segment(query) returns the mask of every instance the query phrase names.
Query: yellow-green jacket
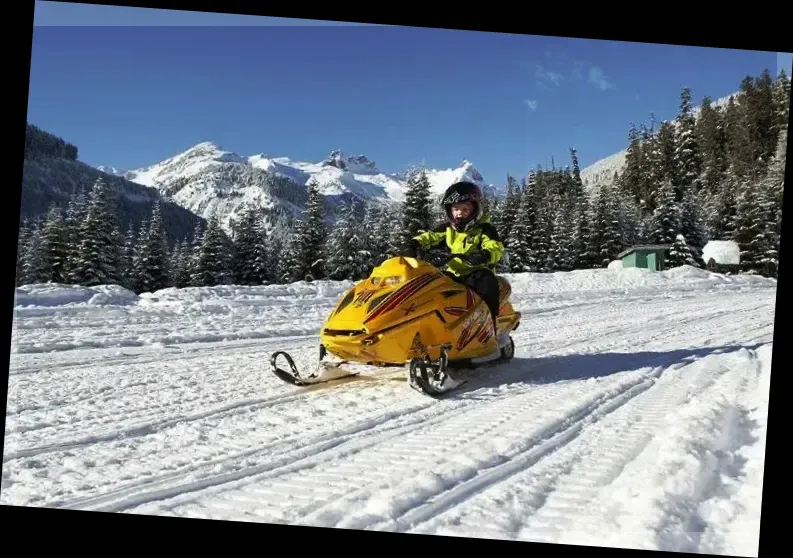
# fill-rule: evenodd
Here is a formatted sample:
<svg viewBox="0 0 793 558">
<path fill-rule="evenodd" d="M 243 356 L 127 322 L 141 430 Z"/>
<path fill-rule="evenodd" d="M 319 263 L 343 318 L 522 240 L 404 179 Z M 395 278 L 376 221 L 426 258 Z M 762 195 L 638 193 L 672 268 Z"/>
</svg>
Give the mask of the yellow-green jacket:
<svg viewBox="0 0 793 558">
<path fill-rule="evenodd" d="M 474 266 L 460 258 L 453 258 L 447 264 L 445 269 L 456 276 L 463 277 L 477 269 L 495 269 L 504 252 L 504 246 L 495 227 L 491 223 L 489 216 L 485 215 L 475 224 L 466 230 L 457 231 L 449 224 L 444 222 L 437 225 L 431 230 L 422 232 L 412 238 L 426 250 L 438 246 L 441 242 L 445 242 L 453 255 L 469 255 L 484 250 L 490 253 L 489 261 L 481 265 Z"/>
</svg>

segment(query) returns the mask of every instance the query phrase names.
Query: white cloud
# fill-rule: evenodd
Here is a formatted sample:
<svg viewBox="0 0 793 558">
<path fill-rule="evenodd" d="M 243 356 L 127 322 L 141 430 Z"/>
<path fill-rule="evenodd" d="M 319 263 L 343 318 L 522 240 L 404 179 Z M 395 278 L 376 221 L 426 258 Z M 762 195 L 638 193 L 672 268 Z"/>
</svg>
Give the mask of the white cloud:
<svg viewBox="0 0 793 558">
<path fill-rule="evenodd" d="M 589 82 L 597 87 L 603 91 L 610 89 L 614 89 L 616 87 L 614 83 L 609 82 L 606 78 L 603 70 L 596 66 L 592 66 L 589 70 Z"/>
<path fill-rule="evenodd" d="M 546 88 L 555 87 L 559 87 L 563 78 L 562 74 L 546 69 L 544 66 L 537 64 L 536 67 L 535 75 L 537 79 L 537 85 Z"/>
<path fill-rule="evenodd" d="M 583 79 L 583 69 L 586 64 L 580 61 L 575 63 L 574 67 L 571 71 L 570 75 L 572 80 L 579 81 Z"/>
<path fill-rule="evenodd" d="M 538 104 L 537 100 L 532 100 L 526 99 L 524 100 L 527 105 L 532 111 L 536 110 Z"/>
<path fill-rule="evenodd" d="M 575 82 L 585 82 L 602 91 L 606 91 L 610 89 L 616 89 L 616 84 L 608 80 L 602 68 L 587 62 L 578 60 L 568 62 L 566 55 L 549 52 L 545 52 L 546 64 L 533 63 L 537 86 L 547 90 L 559 87 L 566 81 Z"/>
</svg>

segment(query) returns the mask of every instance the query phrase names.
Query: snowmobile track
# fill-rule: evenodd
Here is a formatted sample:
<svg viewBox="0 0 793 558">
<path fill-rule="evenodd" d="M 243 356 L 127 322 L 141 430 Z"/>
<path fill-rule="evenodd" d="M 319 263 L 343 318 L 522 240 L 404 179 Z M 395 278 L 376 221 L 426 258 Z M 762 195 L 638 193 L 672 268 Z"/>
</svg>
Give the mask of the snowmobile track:
<svg viewBox="0 0 793 558">
<path fill-rule="evenodd" d="M 716 392 L 737 393 L 736 383 L 749 381 L 738 370 L 724 365 L 721 354 L 693 363 L 675 363 L 668 371 L 682 370 L 676 377 L 670 374 L 657 382 L 650 397 L 636 397 L 611 414 L 607 420 L 600 420 L 585 432 L 570 427 L 560 435 L 568 438 L 580 435 L 579 443 L 562 448 L 551 455 L 558 448 L 550 441 L 545 443 L 546 453 L 535 447 L 501 470 L 497 468 L 451 490 L 422 508 L 411 510 L 397 524 L 402 531 L 443 533 L 442 525 L 452 523 L 458 527 L 468 525 L 473 530 L 481 530 L 481 523 L 493 520 L 479 516 L 477 503 L 485 500 L 500 499 L 507 494 L 514 496 L 512 518 L 497 523 L 504 531 L 490 527 L 488 535 L 498 538 L 513 538 L 552 543 L 556 542 L 588 544 L 603 526 L 604 517 L 598 490 L 611 482 L 640 454 L 679 406 L 692 398 L 710 397 L 709 391 L 719 382 Z M 514 478 L 497 487 L 494 495 L 487 499 L 488 488 L 512 473 Z M 538 453 L 549 458 L 540 462 L 531 454 Z M 538 465 L 532 469 L 525 467 L 527 460 Z M 712 357 L 716 364 L 716 370 L 708 366 Z M 580 533 L 575 540 L 569 538 L 573 532 Z M 386 528 L 390 525 L 379 525 L 374 528 Z M 423 521 L 433 525 L 419 525 Z"/>
<path fill-rule="evenodd" d="M 294 440 L 305 440 L 305 432 L 299 432 L 283 440 L 227 458 L 203 464 L 178 473 L 162 475 L 146 481 L 118 488 L 101 495 L 54 504 L 54 506 L 76 509 L 89 509 L 103 511 L 118 511 L 150 501 L 210 487 L 285 467 L 290 469 L 307 461 L 311 462 L 342 443 L 361 441 L 373 436 L 397 436 L 427 424 L 436 413 L 431 403 L 423 403 L 408 409 L 385 413 L 375 419 L 360 421 L 341 430 L 326 432 L 317 436 L 293 450 L 277 451 L 282 446 L 288 447 Z M 252 467 L 245 467 L 244 462 L 258 455 L 266 455 L 274 459 Z M 231 473 L 211 474 L 219 466 L 238 469 Z M 189 481 L 203 472 L 209 473 L 200 480 Z M 467 409 L 463 406 L 453 413 L 464 413 Z M 396 421 L 396 425 L 388 426 L 390 421 Z"/>
<path fill-rule="evenodd" d="M 65 441 L 55 444 L 33 447 L 6 454 L 2 457 L 4 462 L 16 459 L 36 456 L 48 453 L 63 451 L 104 441 L 113 441 L 144 436 L 169 428 L 177 424 L 238 412 L 243 409 L 258 409 L 288 403 L 300 397 L 300 395 L 291 395 L 287 394 L 273 397 L 249 401 L 239 401 L 201 412 L 188 415 L 184 415 L 146 422 L 84 437 Z"/>
<path fill-rule="evenodd" d="M 413 501 L 404 512 L 379 523 L 372 522 L 372 517 L 352 518 L 334 526 L 349 528 L 359 528 L 366 524 L 369 528 L 401 532 L 408 531 L 452 505 L 460 498 L 465 498 L 512 475 L 529 467 L 573 441 L 589 424 L 599 420 L 652 387 L 664 371 L 664 367 L 658 367 L 634 380 L 619 383 L 606 389 L 595 389 L 584 397 L 582 402 L 564 412 L 563 416 L 546 421 L 533 435 L 521 441 L 515 449 L 500 453 L 496 458 L 500 463 L 480 468 L 471 479 L 447 488 L 441 480 L 435 490 L 426 490 L 422 495 L 423 504 Z M 533 405 L 512 412 L 505 410 L 488 430 L 468 443 L 472 444 L 494 433 L 499 425 L 508 422 L 531 422 L 531 417 L 538 411 L 543 412 L 568 398 L 568 390 L 560 390 L 565 393 L 555 393 L 537 408 Z M 346 498 L 348 504 L 357 499 L 365 499 L 379 489 L 375 484 L 362 488 Z M 446 464 L 439 460 L 426 463 L 436 476 L 442 476 L 442 469 L 433 469 L 433 465 L 440 467 Z M 299 522 L 303 524 L 315 524 L 313 515 Z M 442 454 L 433 452 L 431 456 L 436 457 Z M 392 489 L 394 493 L 398 493 L 398 487 Z M 362 519 L 362 525 L 355 526 Z"/>
<path fill-rule="evenodd" d="M 153 501 L 171 496 L 171 501 L 135 508 L 131 502 L 125 509 L 133 512 L 183 515 L 178 510 L 185 507 L 185 515 L 202 515 L 200 508 L 217 506 L 226 507 L 223 502 L 233 499 L 232 509 L 240 509 L 241 518 L 262 517 L 264 521 L 315 524 L 333 524 L 334 509 L 366 496 L 394 476 L 408 478 L 435 465 L 442 465 L 441 456 L 460 447 L 473 448 L 487 441 L 502 424 L 519 420 L 532 421 L 540 412 L 553 413 L 575 392 L 582 389 L 580 385 L 567 384 L 548 388 L 533 386 L 520 393 L 505 393 L 492 399 L 468 400 L 448 410 L 437 410 L 434 417 L 418 420 L 384 436 L 375 431 L 344 440 L 325 450 L 321 456 L 308 457 L 279 470 L 268 464 L 270 471 L 262 474 L 261 466 L 245 474 L 212 479 L 212 484 L 218 485 L 234 480 L 240 481 L 228 486 L 217 486 L 210 492 L 204 483 L 151 495 L 142 501 Z M 651 387 L 663 371 L 662 367 L 633 379 L 613 380 L 590 384 L 584 387 L 586 401 L 544 427 L 535 438 L 535 445 L 555 435 L 565 437 L 577 433 L 599 408 L 605 413 Z M 279 495 L 286 504 L 299 500 L 298 509 L 259 511 L 257 499 L 246 495 L 249 489 L 262 493 Z M 198 491 L 192 495 L 184 494 L 187 488 Z M 371 479 L 361 488 L 360 478 Z M 414 437 L 401 430 L 418 431 Z M 422 453 L 427 457 L 425 462 L 418 458 Z"/>
<path fill-rule="evenodd" d="M 242 349 L 254 348 L 257 352 L 269 345 L 280 345 L 285 342 L 298 341 L 310 348 L 312 340 L 317 339 L 315 334 L 279 337 L 268 336 L 220 343 L 216 341 L 194 342 L 184 344 L 166 345 L 153 356 L 150 348 L 144 345 L 135 345 L 116 347 L 79 348 L 73 351 L 79 353 L 116 353 L 124 350 L 131 351 L 120 356 L 115 355 L 99 359 L 103 366 L 134 365 L 179 361 L 205 358 L 207 353 L 215 355 L 227 352 L 236 352 Z M 95 364 L 95 359 L 87 360 L 83 357 L 75 360 L 45 365 L 14 365 L 20 361 L 38 357 L 42 353 L 34 352 L 13 353 L 9 368 L 9 375 L 19 376 L 44 372 L 55 372 L 60 373 L 64 371 L 85 368 L 92 368 Z"/>
</svg>

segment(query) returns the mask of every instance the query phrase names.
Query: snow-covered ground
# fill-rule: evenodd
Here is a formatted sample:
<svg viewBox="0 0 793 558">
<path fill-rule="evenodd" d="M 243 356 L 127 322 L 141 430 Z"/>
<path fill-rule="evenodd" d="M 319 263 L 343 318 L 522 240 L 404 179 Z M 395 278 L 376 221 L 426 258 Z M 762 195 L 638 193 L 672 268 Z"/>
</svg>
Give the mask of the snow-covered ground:
<svg viewBox="0 0 793 558">
<path fill-rule="evenodd" d="M 350 282 L 168 290 L 139 297 L 117 288 L 92 289 L 42 285 L 17 289 L 7 409 L 1 503 L 8 504 L 370 529 L 757 556 L 776 281 L 750 276 L 725 277 L 686 267 L 662 272 L 618 268 L 543 275 L 511 275 L 515 304 L 525 317 L 515 335 L 516 359 L 501 369 L 486 370 L 474 385 L 445 400 L 434 400 L 409 389 L 403 373 L 340 382 L 321 388 L 292 388 L 268 373 L 268 356 L 278 348 L 300 355 L 299 366 L 315 356 L 318 326 Z"/>
</svg>

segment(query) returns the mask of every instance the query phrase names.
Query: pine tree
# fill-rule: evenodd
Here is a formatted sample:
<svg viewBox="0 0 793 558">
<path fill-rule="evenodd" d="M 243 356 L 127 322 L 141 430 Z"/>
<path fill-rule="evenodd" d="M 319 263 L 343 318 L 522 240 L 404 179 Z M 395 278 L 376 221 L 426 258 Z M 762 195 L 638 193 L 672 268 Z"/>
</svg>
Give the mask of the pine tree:
<svg viewBox="0 0 793 558">
<path fill-rule="evenodd" d="M 711 106 L 711 99 L 707 95 L 703 100 L 699 118 L 695 126 L 697 142 L 701 149 L 702 164 L 700 177 L 700 181 L 705 192 L 710 196 L 714 196 L 718 192 L 719 187 L 725 176 L 727 168 L 726 147 L 726 138 L 722 111 L 717 107 Z"/>
<path fill-rule="evenodd" d="M 182 246 L 181 242 L 174 242 L 171 250 L 169 254 L 169 281 L 172 286 L 176 288 L 180 288 L 184 286 L 179 281 L 180 274 L 182 269 Z"/>
<path fill-rule="evenodd" d="M 595 225 L 594 210 L 593 205 L 588 197 L 580 201 L 578 213 L 576 253 L 575 267 L 578 269 L 590 269 L 597 266 L 600 241 Z"/>
<path fill-rule="evenodd" d="M 198 263 L 203 242 L 204 232 L 204 228 L 199 221 L 195 226 L 189 246 L 188 250 L 183 251 L 183 260 L 185 268 L 185 272 L 189 277 L 189 286 L 201 286 L 201 279 L 198 273 Z"/>
<path fill-rule="evenodd" d="M 737 103 L 734 97 L 731 97 L 725 110 L 725 129 L 727 136 L 727 149 L 729 162 L 735 177 L 741 179 L 753 173 L 756 167 L 756 159 L 753 135 L 750 131 L 752 125 L 749 107 L 753 89 L 753 80 L 747 76 L 741 83 L 741 104 Z"/>
<path fill-rule="evenodd" d="M 696 121 L 692 111 L 691 90 L 687 86 L 681 89 L 679 113 L 677 117 L 677 124 L 675 140 L 675 155 L 674 159 L 675 171 L 675 178 L 674 183 L 676 200 L 682 200 L 684 191 L 690 188 L 696 193 L 700 190 L 699 180 L 701 165 L 701 158 L 696 137 Z"/>
<path fill-rule="evenodd" d="M 235 283 L 242 285 L 254 285 L 262 283 L 261 269 L 263 262 L 259 261 L 257 257 L 260 253 L 260 230 L 258 226 L 258 212 L 253 205 L 248 204 L 241 209 L 238 233 L 234 240 L 235 248 Z"/>
<path fill-rule="evenodd" d="M 709 205 L 713 208 L 709 216 L 711 224 L 710 229 L 710 237 L 717 240 L 734 240 L 737 229 L 737 218 L 738 204 L 736 194 L 740 180 L 735 174 L 731 166 L 726 173 L 719 192 L 716 193 Z"/>
<path fill-rule="evenodd" d="M 278 253 L 272 253 L 272 256 L 276 261 L 277 278 L 279 283 L 289 283 L 304 280 L 305 275 L 302 271 L 303 267 L 300 252 L 303 223 L 301 220 L 295 219 L 291 229 L 284 239 Z"/>
<path fill-rule="evenodd" d="M 400 210 L 392 206 L 385 206 L 380 209 L 372 238 L 378 248 L 370 250 L 375 257 L 373 261 L 373 265 L 379 265 L 387 259 L 402 253 L 401 238 L 401 228 L 394 223 L 399 223 L 400 214 Z"/>
<path fill-rule="evenodd" d="M 755 154 L 756 170 L 764 173 L 776 150 L 780 130 L 778 112 L 775 95 L 775 84 L 769 69 L 764 69 L 755 80 L 753 94 L 750 98 L 747 109 L 750 114 L 751 127 L 749 131 L 755 146 Z"/>
<path fill-rule="evenodd" d="M 35 284 L 49 281 L 45 269 L 45 264 L 42 257 L 42 222 L 38 219 L 31 222 L 28 230 L 27 239 L 25 246 L 25 250 L 22 254 L 21 262 L 22 274 L 21 284 Z"/>
<path fill-rule="evenodd" d="M 125 279 L 128 283 L 130 289 L 137 294 L 151 290 L 147 287 L 147 282 L 145 267 L 147 239 L 149 234 L 149 222 L 148 217 L 144 217 L 141 222 L 132 248 L 131 263 L 128 275 Z"/>
<path fill-rule="evenodd" d="M 631 197 L 641 204 L 641 199 L 648 199 L 644 191 L 643 193 L 643 181 L 644 155 L 644 147 L 640 133 L 635 124 L 631 122 L 628 135 L 629 144 L 627 148 L 625 163 L 623 170 L 616 184 L 621 194 Z"/>
<path fill-rule="evenodd" d="M 498 210 L 494 215 L 493 223 L 501 238 L 508 239 L 511 233 L 511 228 L 515 220 L 520 202 L 520 191 L 519 186 L 514 177 L 508 174 L 505 196 L 503 202 L 499 204 Z"/>
<path fill-rule="evenodd" d="M 769 216 L 773 213 L 771 201 L 766 190 L 749 179 L 744 179 L 739 197 L 737 216 L 737 229 L 735 235 L 735 239 L 740 248 L 741 269 L 746 272 L 772 276 L 776 273 L 777 257 L 774 249 L 773 228 L 774 224 L 769 221 Z"/>
<path fill-rule="evenodd" d="M 170 283 L 169 279 L 170 273 L 168 266 L 168 247 L 166 241 L 159 200 L 153 206 L 148 229 L 142 237 L 136 260 L 134 264 L 138 288 L 149 293 L 168 287 Z"/>
<path fill-rule="evenodd" d="M 348 279 L 359 280 L 367 275 L 370 259 L 370 254 L 366 247 L 365 239 L 361 232 L 361 227 L 356 214 L 356 206 L 354 200 L 344 206 L 336 225 L 329 238 L 327 251 L 328 255 L 327 270 L 330 278 L 338 280 Z"/>
<path fill-rule="evenodd" d="M 619 225 L 620 232 L 619 237 L 622 245 L 632 245 L 644 242 L 644 226 L 646 218 L 642 213 L 637 204 L 631 202 L 631 200 L 623 199 L 617 199 L 617 218 Z"/>
<path fill-rule="evenodd" d="M 361 230 L 367 233 L 363 235 L 364 249 L 368 255 L 366 259 L 366 274 L 371 273 L 372 269 L 379 263 L 386 250 L 386 246 L 378 228 L 380 218 L 380 214 L 374 203 L 367 203 L 365 209 L 361 226 Z"/>
<path fill-rule="evenodd" d="M 683 198 L 679 204 L 680 210 L 679 222 L 680 224 L 680 232 L 686 241 L 686 245 L 691 254 L 694 263 L 688 264 L 700 267 L 704 267 L 705 263 L 702 258 L 702 251 L 706 242 L 703 223 L 699 213 L 699 206 L 697 194 L 693 190 L 695 186 L 689 185 L 683 192 Z"/>
<path fill-rule="evenodd" d="M 561 270 L 564 266 L 564 262 L 567 246 L 567 241 L 564 221 L 564 217 L 566 210 L 562 202 L 561 197 L 558 192 L 552 192 L 548 198 L 546 208 L 548 225 L 547 229 L 548 233 L 548 250 L 545 262 L 545 267 L 547 271 L 552 272 Z"/>
<path fill-rule="evenodd" d="M 774 234 L 775 240 L 773 244 L 776 251 L 779 252 L 780 246 L 783 200 L 784 183 L 786 162 L 787 144 L 787 130 L 783 130 L 780 134 L 775 155 L 768 168 L 768 173 L 764 178 L 762 188 L 767 191 L 770 199 L 771 209 L 771 215 L 769 215 L 769 220 L 773 225 L 772 229 Z"/>
<path fill-rule="evenodd" d="M 122 245 L 118 228 L 118 221 L 113 194 L 101 175 L 95 183 L 91 193 L 86 213 L 79 227 L 79 252 L 74 271 L 78 283 L 87 286 L 102 284 L 122 284 L 119 271 L 122 249 Z"/>
<path fill-rule="evenodd" d="M 405 197 L 402 207 L 401 234 L 399 238 L 399 246 L 407 245 L 410 239 L 421 231 L 430 229 L 433 222 L 432 204 L 429 180 L 424 170 L 412 170 L 409 175 Z"/>
<path fill-rule="evenodd" d="M 18 237 L 17 255 L 16 264 L 16 287 L 27 283 L 26 266 L 27 257 L 30 252 L 31 240 L 33 229 L 29 218 L 23 218 L 21 222 Z"/>
<path fill-rule="evenodd" d="M 573 194 L 576 198 L 580 198 L 583 194 L 583 184 L 581 176 L 580 167 L 576 148 L 570 148 L 572 164 L 572 190 Z"/>
<path fill-rule="evenodd" d="M 177 246 L 178 250 L 175 250 L 171 265 L 173 286 L 177 288 L 183 288 L 191 286 L 192 282 L 191 280 L 192 258 L 193 253 L 190 245 L 185 238 Z"/>
<path fill-rule="evenodd" d="M 567 205 L 560 204 L 556 211 L 553 226 L 553 232 L 551 238 L 551 258 L 550 265 L 552 270 L 559 271 L 570 271 L 575 268 L 576 258 L 576 245 L 573 226 L 575 217 L 575 210 Z"/>
<path fill-rule="evenodd" d="M 667 256 L 666 267 L 679 267 L 685 265 L 700 267 L 687 242 L 683 234 L 677 234 L 669 252 Z"/>
<path fill-rule="evenodd" d="M 532 242 L 535 228 L 536 218 L 535 201 L 533 193 L 534 185 L 527 185 L 520 195 L 520 203 L 515 220 L 512 225 L 509 236 L 506 240 L 506 246 L 509 251 L 509 258 L 511 270 L 517 272 L 536 271 L 538 267 L 537 260 Z"/>
<path fill-rule="evenodd" d="M 200 286 L 212 286 L 232 284 L 234 277 L 233 271 L 232 242 L 226 232 L 221 228 L 219 219 L 215 213 L 208 220 L 207 228 L 203 236 L 202 242 L 196 264 L 196 275 Z"/>
<path fill-rule="evenodd" d="M 787 134 L 789 114 L 791 87 L 791 77 L 782 69 L 776 79 L 773 90 L 773 95 L 775 110 L 775 126 L 777 135 L 783 133 Z"/>
<path fill-rule="evenodd" d="M 267 228 L 267 221 L 264 215 L 260 214 L 258 219 L 254 223 L 255 236 L 253 244 L 253 250 L 250 257 L 252 258 L 251 280 L 256 284 L 265 284 L 270 282 L 270 268 L 268 260 L 268 244 L 269 236 Z"/>
<path fill-rule="evenodd" d="M 325 224 L 324 198 L 320 192 L 318 183 L 312 178 L 307 185 L 308 193 L 307 207 L 304 216 L 304 220 L 298 229 L 299 233 L 298 243 L 299 249 L 298 253 L 299 263 L 295 271 L 299 273 L 300 279 L 320 279 L 324 277 L 324 258 L 323 254 L 327 233 L 327 228 Z"/>
<path fill-rule="evenodd" d="M 613 187 L 603 186 L 598 193 L 596 206 L 594 227 L 598 241 L 596 263 L 598 267 L 607 267 L 617 256 L 621 251 L 623 246 L 619 226 L 619 218 L 616 199 L 617 192 Z"/>
<path fill-rule="evenodd" d="M 680 214 L 679 207 L 675 197 L 674 187 L 670 179 L 666 179 L 661 184 L 658 190 L 658 203 L 653 218 L 653 224 L 652 239 L 654 243 L 661 244 L 673 244 L 680 231 L 680 222 L 679 218 Z"/>
<path fill-rule="evenodd" d="M 40 246 L 41 266 L 42 277 L 49 281 L 57 283 L 64 283 L 68 281 L 65 271 L 68 255 L 68 247 L 64 242 L 66 235 L 66 225 L 59 207 L 52 203 L 41 230 Z"/>
<path fill-rule="evenodd" d="M 681 183 L 679 175 L 680 168 L 677 164 L 676 152 L 677 148 L 677 141 L 675 128 L 671 122 L 665 121 L 659 128 L 657 137 L 659 157 L 655 162 L 660 166 L 655 171 L 653 175 L 655 182 L 653 183 L 651 195 L 653 201 L 652 206 L 653 211 L 658 207 L 658 191 L 659 185 L 666 181 L 673 187 L 673 193 L 677 192 L 676 185 Z"/>
<path fill-rule="evenodd" d="M 132 285 L 133 278 L 135 273 L 133 265 L 133 259 L 136 248 L 136 236 L 134 227 L 132 222 L 130 222 L 125 239 L 120 268 L 120 271 L 123 279 L 122 284 L 125 287 L 133 290 Z"/>
<path fill-rule="evenodd" d="M 79 283 L 79 279 L 77 275 L 77 263 L 79 259 L 80 243 L 81 239 L 80 234 L 80 230 L 81 224 L 85 217 L 87 209 L 87 198 L 83 190 L 80 190 L 70 198 L 65 215 L 65 220 L 63 244 L 65 245 L 66 257 L 64 264 L 63 272 L 67 282 L 75 284 Z"/>
<path fill-rule="evenodd" d="M 532 187 L 531 195 L 533 199 L 534 209 L 532 232 L 529 241 L 531 244 L 534 260 L 534 270 L 538 272 L 546 272 L 551 231 L 547 200 L 551 194 L 547 173 L 541 172 L 537 174 L 535 183 Z"/>
</svg>

